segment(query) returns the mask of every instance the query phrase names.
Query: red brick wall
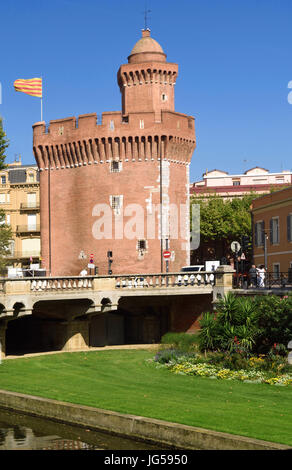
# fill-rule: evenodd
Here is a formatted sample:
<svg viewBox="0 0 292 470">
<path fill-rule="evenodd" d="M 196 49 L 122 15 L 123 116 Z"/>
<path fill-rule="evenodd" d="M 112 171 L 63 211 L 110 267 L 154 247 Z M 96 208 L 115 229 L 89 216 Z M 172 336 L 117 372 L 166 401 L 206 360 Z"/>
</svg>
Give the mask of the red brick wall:
<svg viewBox="0 0 292 470">
<path fill-rule="evenodd" d="M 107 251 L 112 250 L 114 256 L 113 273 L 154 272 L 159 272 L 161 267 L 160 254 L 160 241 L 158 237 L 159 219 L 158 221 L 159 209 L 155 219 L 155 239 L 147 238 L 147 220 L 146 201 L 152 193 L 152 205 L 159 206 L 160 199 L 159 182 L 159 162 L 124 162 L 121 173 L 111 173 L 109 169 L 109 163 L 70 169 L 45 171 L 41 172 L 41 232 L 43 265 L 49 270 L 49 228 L 48 205 L 48 178 L 50 172 L 51 202 L 51 270 L 54 275 L 78 275 L 80 271 L 88 262 L 78 260 L 79 253 L 83 250 L 88 256 L 93 252 L 95 264 L 99 266 L 99 274 L 107 274 Z M 123 204 L 124 208 L 131 204 L 139 204 L 144 211 L 144 236 L 138 234 L 138 238 L 146 239 L 148 244 L 147 253 L 139 260 L 136 247 L 137 239 L 129 240 L 124 236 L 122 240 L 116 239 L 114 215 L 112 219 L 112 239 L 95 239 L 92 232 L 95 222 L 100 220 L 101 216 L 93 215 L 93 210 L 96 205 L 103 204 L 109 205 L 111 195 L 123 195 Z M 170 167 L 170 180 L 174 182 L 169 187 L 169 203 L 177 205 L 180 209 L 180 204 L 186 201 L 187 174 L 185 165 L 172 163 Z M 178 226 L 178 240 L 170 240 L 170 250 L 175 250 L 175 261 L 170 262 L 170 270 L 177 271 L 187 262 L 187 253 L 182 247 L 183 241 L 180 237 L 180 220 Z M 124 216 L 124 227 L 127 222 L 134 216 Z M 133 225 L 133 232 L 138 231 Z M 153 187 L 154 191 L 148 188 Z"/>
</svg>

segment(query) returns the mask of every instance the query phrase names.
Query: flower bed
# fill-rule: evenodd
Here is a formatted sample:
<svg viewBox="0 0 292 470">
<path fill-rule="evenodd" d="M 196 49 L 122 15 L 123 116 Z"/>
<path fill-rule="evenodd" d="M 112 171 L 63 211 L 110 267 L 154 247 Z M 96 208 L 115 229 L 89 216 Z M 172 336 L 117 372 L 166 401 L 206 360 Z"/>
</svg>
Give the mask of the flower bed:
<svg viewBox="0 0 292 470">
<path fill-rule="evenodd" d="M 258 370 L 244 370 L 244 369 L 235 371 L 230 369 L 216 367 L 216 366 L 205 363 L 197 364 L 192 364 L 188 362 L 176 364 L 168 363 L 167 365 L 168 369 L 177 374 L 190 375 L 213 378 L 214 379 L 237 380 L 252 383 L 266 383 L 272 385 L 292 385 L 292 374 L 285 374 L 274 377 L 269 377 L 269 374 Z"/>
<path fill-rule="evenodd" d="M 173 349 L 161 349 L 152 360 L 158 367 L 164 367 L 176 374 L 204 377 L 222 380 L 236 380 L 248 383 L 263 383 L 271 385 L 285 386 L 292 385 L 292 368 L 286 364 L 283 358 L 279 362 L 263 355 L 259 356 L 251 356 L 243 362 L 244 368 L 240 368 L 236 369 L 234 365 L 237 365 L 236 354 L 222 353 L 211 353 L 203 355 L 197 352 L 187 353 Z M 234 368 L 224 366 L 229 362 Z"/>
</svg>

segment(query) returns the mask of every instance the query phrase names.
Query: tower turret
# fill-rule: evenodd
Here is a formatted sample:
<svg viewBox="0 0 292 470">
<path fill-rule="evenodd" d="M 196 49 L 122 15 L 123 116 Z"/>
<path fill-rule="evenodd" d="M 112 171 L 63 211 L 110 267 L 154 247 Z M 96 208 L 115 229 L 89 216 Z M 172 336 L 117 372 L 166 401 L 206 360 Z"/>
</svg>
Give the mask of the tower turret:
<svg viewBox="0 0 292 470">
<path fill-rule="evenodd" d="M 149 28 L 142 30 L 142 37 L 134 46 L 128 58 L 128 64 L 123 64 L 118 71 L 118 82 L 122 96 L 122 114 L 125 116 L 132 113 L 142 112 L 155 112 L 155 122 L 161 121 L 161 111 L 174 111 L 174 87 L 178 71 L 178 65 L 173 63 L 166 62 L 166 55 L 158 42 L 151 37 Z"/>
</svg>

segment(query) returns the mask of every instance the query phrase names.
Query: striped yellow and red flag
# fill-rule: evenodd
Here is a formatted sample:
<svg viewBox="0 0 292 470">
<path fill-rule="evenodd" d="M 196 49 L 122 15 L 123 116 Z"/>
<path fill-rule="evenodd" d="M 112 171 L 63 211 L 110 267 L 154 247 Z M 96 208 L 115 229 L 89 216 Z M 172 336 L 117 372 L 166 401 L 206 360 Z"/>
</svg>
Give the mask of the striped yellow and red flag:
<svg viewBox="0 0 292 470">
<path fill-rule="evenodd" d="M 14 85 L 15 91 L 23 92 L 24 93 L 37 97 L 42 98 L 42 78 L 34 78 L 30 79 L 19 79 L 15 80 Z"/>
</svg>

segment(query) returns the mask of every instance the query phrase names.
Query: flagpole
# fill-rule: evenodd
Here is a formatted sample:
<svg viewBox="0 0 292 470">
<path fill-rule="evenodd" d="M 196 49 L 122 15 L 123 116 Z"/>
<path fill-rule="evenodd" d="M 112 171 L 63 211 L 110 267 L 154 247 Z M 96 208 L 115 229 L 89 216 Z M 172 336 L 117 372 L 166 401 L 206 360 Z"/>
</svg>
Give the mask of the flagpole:
<svg viewBox="0 0 292 470">
<path fill-rule="evenodd" d="M 42 96 L 41 99 L 41 121 L 43 121 L 43 107 Z"/>
</svg>

